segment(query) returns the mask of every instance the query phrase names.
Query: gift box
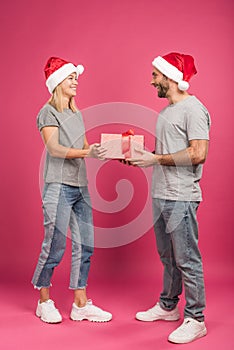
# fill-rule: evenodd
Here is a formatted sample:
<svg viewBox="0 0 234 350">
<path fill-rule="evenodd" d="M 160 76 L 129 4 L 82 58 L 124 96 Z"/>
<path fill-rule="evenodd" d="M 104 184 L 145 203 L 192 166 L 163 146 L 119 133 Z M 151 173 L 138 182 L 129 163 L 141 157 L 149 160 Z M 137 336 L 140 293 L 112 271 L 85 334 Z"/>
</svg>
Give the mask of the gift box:
<svg viewBox="0 0 234 350">
<path fill-rule="evenodd" d="M 115 134 L 101 133 L 101 144 L 107 151 L 105 158 L 112 159 L 138 158 L 140 153 L 137 153 L 135 149 L 140 150 L 144 149 L 144 135 L 134 135 L 134 130 L 129 130 L 122 134 Z"/>
</svg>

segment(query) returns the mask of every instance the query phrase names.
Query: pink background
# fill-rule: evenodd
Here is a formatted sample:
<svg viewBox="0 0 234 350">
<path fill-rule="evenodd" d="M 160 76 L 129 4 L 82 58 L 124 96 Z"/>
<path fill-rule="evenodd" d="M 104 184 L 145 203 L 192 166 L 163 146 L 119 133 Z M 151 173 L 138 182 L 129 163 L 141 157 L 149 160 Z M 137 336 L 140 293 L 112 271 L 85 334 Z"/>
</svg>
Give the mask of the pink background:
<svg viewBox="0 0 234 350">
<path fill-rule="evenodd" d="M 1 46 L 1 136 L 1 211 L 0 280 L 2 291 L 12 291 L 11 286 L 21 291 L 20 300 L 25 299 L 26 293 L 30 301 L 27 312 L 33 313 L 37 296 L 29 285 L 40 249 L 43 233 L 39 176 L 43 146 L 36 124 L 36 114 L 49 97 L 44 82 L 43 67 L 49 56 L 55 55 L 84 65 L 86 69 L 79 82 L 78 105 L 81 110 L 104 103 L 119 102 L 137 104 L 158 112 L 167 102 L 158 98 L 155 91 L 149 84 L 151 77 L 151 62 L 154 57 L 173 51 L 193 54 L 199 74 L 192 79 L 190 92 L 194 94 L 207 106 L 212 118 L 211 141 L 208 159 L 205 165 L 202 185 L 204 200 L 199 210 L 200 246 L 203 256 L 208 298 L 207 311 L 211 320 L 218 318 L 215 308 L 220 300 L 226 300 L 233 285 L 233 168 L 232 164 L 233 134 L 233 93 L 231 76 L 233 64 L 233 2 L 228 0 L 164 1 L 149 0 L 99 1 L 59 0 L 55 2 L 22 0 L 2 2 L 0 6 Z M 90 274 L 90 289 L 94 297 L 103 305 L 102 287 L 108 291 L 109 298 L 106 304 L 112 311 L 127 300 L 136 312 L 138 308 L 152 306 L 161 288 L 161 266 L 156 251 L 153 231 L 151 227 L 141 238 L 127 245 L 113 248 L 96 248 Z M 107 202 L 115 199 L 115 185 L 120 179 L 127 178 L 134 186 L 133 203 L 124 210 L 112 217 L 94 211 L 95 225 L 106 228 L 126 223 L 126 217 L 131 219 L 141 211 L 142 201 L 146 201 L 146 194 L 139 195 L 138 185 L 147 190 L 140 171 L 132 171 L 114 162 L 103 165 L 101 176 L 97 177 L 97 189 L 91 188 L 91 196 L 96 189 Z M 70 244 L 53 282 L 68 299 L 72 297 L 67 291 L 70 260 Z M 120 131 L 122 126 L 110 116 L 110 125 L 105 125 L 104 132 Z M 87 130 L 89 143 L 98 141 L 102 127 L 93 130 Z M 145 145 L 153 150 L 153 138 L 149 135 Z M 144 122 L 154 131 L 155 118 Z M 7 334 L 5 349 L 12 348 Z M 145 344 L 144 332 L 141 333 L 141 344 Z M 96 164 L 89 160 L 88 169 Z M 152 349 L 149 345 L 138 349 Z M 56 296 L 62 302 L 62 293 Z M 120 345 L 127 349 L 127 342 Z M 216 335 L 220 331 L 216 324 Z M 20 339 L 17 347 L 21 349 Z M 86 125 L 91 121 L 85 120 Z"/>
</svg>

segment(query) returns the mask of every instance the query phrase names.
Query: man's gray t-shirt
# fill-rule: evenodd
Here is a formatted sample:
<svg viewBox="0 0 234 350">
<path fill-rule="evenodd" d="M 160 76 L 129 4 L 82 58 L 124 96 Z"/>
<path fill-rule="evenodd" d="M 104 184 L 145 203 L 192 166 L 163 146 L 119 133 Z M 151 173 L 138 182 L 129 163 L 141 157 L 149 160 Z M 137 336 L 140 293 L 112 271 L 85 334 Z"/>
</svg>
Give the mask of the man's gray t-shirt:
<svg viewBox="0 0 234 350">
<path fill-rule="evenodd" d="M 64 109 L 62 113 L 58 112 L 54 107 L 47 103 L 40 111 L 37 118 L 37 125 L 39 130 L 41 131 L 43 127 L 54 126 L 59 128 L 59 144 L 69 148 L 73 148 L 82 149 L 84 145 L 85 130 L 82 116 L 80 111 L 74 112 L 70 109 Z M 44 171 L 44 181 L 47 183 L 61 183 L 73 186 L 87 186 L 86 164 L 83 158 L 67 159 L 52 157 L 47 150 Z"/>
<path fill-rule="evenodd" d="M 160 112 L 156 127 L 156 154 L 172 154 L 187 148 L 190 140 L 209 140 L 210 117 L 208 111 L 200 101 L 194 96 L 190 96 L 185 99 L 177 103 L 169 105 Z M 190 166 L 163 166 L 155 165 L 153 170 L 152 193 L 153 198 L 170 200 L 191 201 L 202 201 L 202 196 L 199 184 L 202 174 L 202 164 Z"/>
</svg>

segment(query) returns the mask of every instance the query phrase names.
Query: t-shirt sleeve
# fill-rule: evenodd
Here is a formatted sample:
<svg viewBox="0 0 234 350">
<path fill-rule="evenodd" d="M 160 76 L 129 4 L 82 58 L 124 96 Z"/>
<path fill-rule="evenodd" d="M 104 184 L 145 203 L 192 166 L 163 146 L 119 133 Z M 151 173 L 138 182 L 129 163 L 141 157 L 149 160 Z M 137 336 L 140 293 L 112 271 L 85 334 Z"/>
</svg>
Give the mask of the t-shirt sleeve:
<svg viewBox="0 0 234 350">
<path fill-rule="evenodd" d="M 41 131 L 43 127 L 50 126 L 52 126 L 59 127 L 59 123 L 54 113 L 50 110 L 46 108 L 43 108 L 39 113 L 37 119 L 37 126 L 39 130 L 40 131 Z"/>
<path fill-rule="evenodd" d="M 192 109 L 188 115 L 187 116 L 187 130 L 188 140 L 196 140 L 194 139 L 201 140 L 209 140 L 210 120 L 210 116 L 208 112 L 205 107 L 201 106 L 199 107 L 201 108 Z"/>
</svg>

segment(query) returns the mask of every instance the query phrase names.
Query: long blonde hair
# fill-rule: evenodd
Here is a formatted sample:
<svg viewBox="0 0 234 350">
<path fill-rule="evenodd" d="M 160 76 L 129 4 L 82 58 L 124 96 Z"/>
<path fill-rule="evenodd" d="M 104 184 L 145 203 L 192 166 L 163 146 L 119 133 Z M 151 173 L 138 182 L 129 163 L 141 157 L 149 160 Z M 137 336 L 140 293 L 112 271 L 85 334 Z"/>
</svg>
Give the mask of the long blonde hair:
<svg viewBox="0 0 234 350">
<path fill-rule="evenodd" d="M 51 97 L 48 102 L 48 104 L 52 105 L 58 112 L 63 112 L 63 97 L 62 90 L 60 84 L 54 89 L 54 90 Z M 75 103 L 75 100 L 72 96 L 69 102 L 69 109 L 70 109 L 74 112 L 76 112 L 78 109 Z"/>
</svg>

